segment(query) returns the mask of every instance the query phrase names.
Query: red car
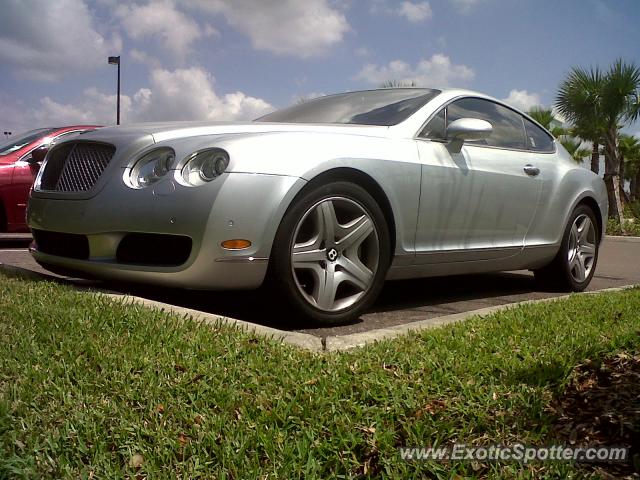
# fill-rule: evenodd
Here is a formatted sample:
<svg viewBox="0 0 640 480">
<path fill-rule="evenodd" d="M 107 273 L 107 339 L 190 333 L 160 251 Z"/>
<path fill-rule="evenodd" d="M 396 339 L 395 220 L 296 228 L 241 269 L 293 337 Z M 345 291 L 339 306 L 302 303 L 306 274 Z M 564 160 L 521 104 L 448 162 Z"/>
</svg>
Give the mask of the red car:
<svg viewBox="0 0 640 480">
<path fill-rule="evenodd" d="M 71 135 L 99 128 L 100 126 L 82 125 L 53 128 L 44 128 L 30 131 L 15 137 L 10 138 L 0 145 L 0 232 L 13 232 L 28 231 L 25 219 L 26 206 L 30 189 L 43 159 L 51 144 Z"/>
</svg>

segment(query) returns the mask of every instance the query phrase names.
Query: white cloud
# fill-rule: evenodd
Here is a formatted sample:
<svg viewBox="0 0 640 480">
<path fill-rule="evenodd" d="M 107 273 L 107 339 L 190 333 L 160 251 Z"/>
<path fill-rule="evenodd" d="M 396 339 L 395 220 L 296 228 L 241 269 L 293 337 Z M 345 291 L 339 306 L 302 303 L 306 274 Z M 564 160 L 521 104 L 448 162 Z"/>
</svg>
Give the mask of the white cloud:
<svg viewBox="0 0 640 480">
<path fill-rule="evenodd" d="M 184 59 L 188 53 L 191 45 L 194 41 L 208 34 L 213 36 L 218 32 L 212 27 L 202 29 L 194 20 L 178 10 L 172 0 L 150 0 L 146 5 L 121 5 L 115 9 L 115 14 L 120 20 L 124 29 L 129 37 L 135 40 L 148 37 L 159 38 L 166 49 L 173 53 L 176 58 Z"/>
<path fill-rule="evenodd" d="M 304 94 L 298 94 L 292 95 L 291 100 L 291 104 L 298 104 L 303 103 L 310 100 L 327 95 L 326 93 L 322 92 L 309 92 Z"/>
<path fill-rule="evenodd" d="M 156 69 L 150 73 L 150 89 L 143 89 L 134 95 L 134 106 L 136 110 L 133 115 L 135 121 L 193 120 L 243 120 L 255 118 L 274 109 L 269 103 L 261 99 L 249 96 L 242 92 L 236 92 L 219 96 L 214 89 L 214 78 L 202 68 L 194 68 L 170 70 Z"/>
<path fill-rule="evenodd" d="M 375 64 L 366 64 L 354 78 L 378 86 L 391 80 L 407 83 L 414 82 L 417 86 L 436 87 L 447 87 L 453 83 L 463 84 L 473 79 L 475 74 L 472 69 L 464 65 L 454 65 L 446 55 L 436 54 L 429 59 L 423 59 L 414 67 L 401 60 L 394 60 L 385 66 L 379 66 Z"/>
<path fill-rule="evenodd" d="M 306 58 L 325 53 L 329 48 L 341 42 L 345 33 L 349 30 L 349 25 L 344 15 L 337 9 L 332 7 L 327 0 L 246 0 L 191 0 L 191 5 L 211 13 L 223 15 L 231 26 L 249 36 L 254 48 L 278 54 Z"/>
<path fill-rule="evenodd" d="M 535 93 L 530 93 L 525 90 L 520 90 L 512 89 L 507 98 L 503 99 L 504 102 L 514 107 L 526 112 L 535 106 L 541 106 L 541 98 L 539 94 Z"/>
<path fill-rule="evenodd" d="M 161 64 L 159 60 L 145 52 L 137 49 L 132 49 L 129 53 L 129 57 L 134 61 L 142 64 L 147 66 L 151 68 L 159 68 Z"/>
<path fill-rule="evenodd" d="M 65 104 L 59 103 L 49 97 L 45 97 L 40 100 L 40 106 L 32 114 L 32 122 L 37 126 L 84 124 L 99 124 L 104 125 L 115 124 L 116 100 L 116 95 L 105 94 L 99 91 L 94 86 L 85 90 L 79 102 L 75 104 Z M 132 106 L 131 98 L 125 95 L 121 95 L 121 118 L 127 118 L 130 114 Z"/>
<path fill-rule="evenodd" d="M 407 18 L 411 22 L 415 23 L 423 21 L 431 18 L 433 14 L 430 4 L 427 2 L 414 3 L 409 1 L 403 1 L 398 11 L 398 14 Z"/>
<path fill-rule="evenodd" d="M 451 0 L 455 8 L 462 13 L 466 14 L 471 12 L 478 4 L 480 0 Z"/>
<path fill-rule="evenodd" d="M 6 66 L 12 67 L 19 75 L 38 80 L 55 80 L 74 72 L 91 69 L 106 64 L 106 56 L 117 54 L 121 48 L 121 41 L 117 35 L 112 35 L 108 38 L 96 30 L 91 14 L 86 4 L 81 0 L 31 1 L 7 0 L 2 2 L 0 10 L 0 61 Z"/>
<path fill-rule="evenodd" d="M 148 121 L 208 120 L 249 120 L 260 116 L 273 110 L 272 106 L 265 100 L 251 96 L 239 91 L 221 95 L 214 90 L 214 78 L 202 68 L 194 68 L 170 70 L 158 69 L 151 70 L 149 87 L 141 88 L 133 96 L 121 95 L 121 120 L 123 124 Z M 0 96 L 0 118 L 9 118 L 4 127 L 15 133 L 38 127 L 77 124 L 91 124 L 110 125 L 115 124 L 116 95 L 104 93 L 94 87 L 86 89 L 74 102 L 62 103 L 47 96 L 41 99 L 35 107 L 28 108 L 23 105 Z"/>
</svg>

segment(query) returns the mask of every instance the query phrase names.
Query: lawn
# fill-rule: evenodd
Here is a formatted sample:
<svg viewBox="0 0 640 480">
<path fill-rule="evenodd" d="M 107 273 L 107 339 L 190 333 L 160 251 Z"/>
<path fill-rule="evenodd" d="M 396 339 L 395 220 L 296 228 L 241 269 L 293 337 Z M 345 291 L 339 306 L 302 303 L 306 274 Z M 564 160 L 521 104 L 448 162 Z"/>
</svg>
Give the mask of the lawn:
<svg viewBox="0 0 640 480">
<path fill-rule="evenodd" d="M 571 463 L 468 463 L 403 462 L 397 447 L 447 445 L 454 441 L 476 445 L 525 443 L 531 445 L 553 445 L 553 417 L 548 410 L 571 382 L 574 366 L 619 354 L 636 355 L 640 350 L 640 289 L 600 295 L 574 296 L 565 301 L 520 306 L 498 314 L 403 337 L 344 353 L 314 354 L 259 338 L 225 325 L 208 325 L 138 306 L 129 305 L 53 283 L 27 281 L 0 275 L 0 477 L 53 478 L 272 478 L 435 477 L 562 478 L 592 474 Z"/>
</svg>

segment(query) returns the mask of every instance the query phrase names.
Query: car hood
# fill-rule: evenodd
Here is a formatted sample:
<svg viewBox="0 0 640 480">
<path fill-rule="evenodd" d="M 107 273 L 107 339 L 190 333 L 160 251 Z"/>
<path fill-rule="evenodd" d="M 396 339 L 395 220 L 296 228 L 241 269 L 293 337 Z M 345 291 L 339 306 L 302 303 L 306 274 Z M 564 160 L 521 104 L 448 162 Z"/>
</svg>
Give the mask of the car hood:
<svg viewBox="0 0 640 480">
<path fill-rule="evenodd" d="M 151 135 L 155 142 L 162 142 L 174 139 L 210 135 L 221 135 L 254 134 L 280 132 L 309 132 L 334 133 L 369 136 L 385 136 L 389 128 L 384 126 L 343 125 L 325 124 L 294 124 L 263 122 L 172 122 L 168 123 L 148 123 L 125 126 L 105 127 L 97 131 L 84 133 L 81 139 L 94 140 L 128 137 L 137 137 Z"/>
</svg>

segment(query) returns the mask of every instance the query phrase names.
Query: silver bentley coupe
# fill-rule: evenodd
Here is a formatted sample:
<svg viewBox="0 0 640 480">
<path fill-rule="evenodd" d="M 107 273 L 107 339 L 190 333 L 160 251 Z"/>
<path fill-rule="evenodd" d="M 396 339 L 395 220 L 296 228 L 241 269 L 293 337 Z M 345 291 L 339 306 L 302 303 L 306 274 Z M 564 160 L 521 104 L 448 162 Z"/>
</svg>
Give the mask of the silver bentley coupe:
<svg viewBox="0 0 640 480">
<path fill-rule="evenodd" d="M 608 209 L 605 185 L 595 174 L 577 165 L 553 136 L 528 116 L 493 98 L 473 91 L 402 88 L 343 93 L 311 100 L 244 123 L 163 123 L 104 128 L 55 145 L 48 153 L 34 185 L 28 208 L 28 223 L 33 232 L 32 256 L 47 269 L 77 276 L 205 290 L 272 288 L 292 316 L 327 324 L 347 321 L 355 318 L 375 300 L 385 280 L 509 270 L 530 269 L 546 287 L 571 291 L 584 290 L 594 275 Z"/>
</svg>

